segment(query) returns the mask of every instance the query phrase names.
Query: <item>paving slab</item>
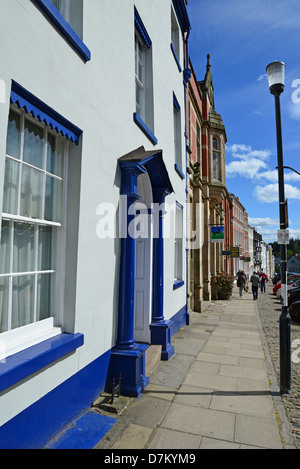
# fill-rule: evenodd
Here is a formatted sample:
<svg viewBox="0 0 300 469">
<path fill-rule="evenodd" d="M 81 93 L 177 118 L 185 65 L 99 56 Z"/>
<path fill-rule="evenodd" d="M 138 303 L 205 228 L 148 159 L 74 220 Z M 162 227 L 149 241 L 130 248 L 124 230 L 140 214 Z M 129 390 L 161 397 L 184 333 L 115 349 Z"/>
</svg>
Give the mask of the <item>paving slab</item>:
<svg viewBox="0 0 300 469">
<path fill-rule="evenodd" d="M 192 356 L 181 354 L 175 355 L 169 362 L 165 362 L 161 364 L 151 377 L 151 383 L 171 387 L 179 388 L 181 384 L 189 369 L 194 357 Z"/>
<path fill-rule="evenodd" d="M 202 361 L 212 363 L 224 364 L 233 365 L 238 365 L 239 361 L 238 356 L 233 356 L 221 354 L 200 352 L 197 357 L 196 360 L 198 361 Z"/>
<path fill-rule="evenodd" d="M 167 449 L 165 450 L 174 449 L 178 450 L 191 449 L 198 449 L 201 441 L 201 437 L 196 435 L 191 434 L 163 428 L 159 428 L 156 433 L 148 447 L 150 449 Z"/>
<path fill-rule="evenodd" d="M 133 424 L 129 424 L 122 436 L 120 440 L 113 444 L 112 449 L 139 449 L 144 447 L 148 440 L 152 432 L 152 429 L 144 426 Z"/>
<path fill-rule="evenodd" d="M 211 389 L 193 386 L 185 385 L 183 384 L 176 394 L 174 398 L 174 402 L 181 404 L 193 406 L 198 407 L 202 407 L 209 408 L 213 395 L 213 390 Z"/>
<path fill-rule="evenodd" d="M 254 393 L 256 392 L 242 391 L 235 393 L 215 393 L 212 397 L 210 408 L 212 409 L 233 412 L 236 414 L 251 415 L 269 418 L 274 417 L 274 408 L 270 394 L 265 396 Z"/>
<path fill-rule="evenodd" d="M 240 444 L 217 439 L 213 438 L 203 437 L 201 441 L 200 448 L 201 449 L 240 449 Z"/>
<path fill-rule="evenodd" d="M 247 367 L 240 366 L 224 365 L 220 365 L 220 369 L 219 374 L 223 376 L 237 377 L 244 378 L 249 378 L 253 380 L 263 380 L 265 379 L 268 385 L 267 374 L 265 370 L 255 369 Z"/>
<path fill-rule="evenodd" d="M 164 399 L 151 397 L 143 394 L 137 400 L 132 402 L 127 411 L 127 415 L 135 424 L 149 428 L 153 429 L 160 424 L 164 417 L 170 405 L 169 401 Z"/>
<path fill-rule="evenodd" d="M 206 388 L 217 390 L 228 391 L 237 391 L 238 381 L 236 377 L 225 376 L 220 375 L 203 373 L 200 375 L 195 372 L 189 372 L 183 384 L 193 386 L 200 386 Z"/>
<path fill-rule="evenodd" d="M 282 449 L 282 446 L 275 418 L 268 419 L 259 417 L 244 415 L 236 415 L 235 440 L 237 442 L 269 449 Z"/>
<path fill-rule="evenodd" d="M 182 354 L 186 355 L 197 356 L 201 349 L 202 349 L 206 342 L 205 340 L 193 339 L 189 338 L 185 338 L 181 337 L 183 338 L 178 338 L 172 341 L 172 345 L 176 348 L 176 354 L 178 355 Z"/>
<path fill-rule="evenodd" d="M 182 432 L 187 433 L 218 438 L 224 440 L 233 441 L 235 424 L 235 414 L 226 412 L 192 406 L 173 403 L 168 412 L 161 425 L 162 428 L 166 428 Z"/>
</svg>

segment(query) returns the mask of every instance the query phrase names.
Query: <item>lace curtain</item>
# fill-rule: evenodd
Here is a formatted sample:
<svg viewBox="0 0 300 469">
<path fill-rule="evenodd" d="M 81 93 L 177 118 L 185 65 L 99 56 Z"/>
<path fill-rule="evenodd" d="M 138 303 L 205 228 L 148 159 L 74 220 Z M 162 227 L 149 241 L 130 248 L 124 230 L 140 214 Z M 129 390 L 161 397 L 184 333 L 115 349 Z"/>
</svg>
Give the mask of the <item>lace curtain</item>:
<svg viewBox="0 0 300 469">
<path fill-rule="evenodd" d="M 1 231 L 0 260 L 0 333 L 12 329 L 49 317 L 53 315 L 53 300 L 55 276 L 55 265 L 57 228 L 53 226 L 48 226 L 46 221 L 61 223 L 62 219 L 62 191 L 63 183 L 62 176 L 65 139 L 43 126 L 38 126 L 24 116 L 11 111 L 9 119 L 7 138 L 7 155 L 6 159 L 3 201 L 3 217 Z M 27 222 L 19 217 L 30 218 Z"/>
</svg>

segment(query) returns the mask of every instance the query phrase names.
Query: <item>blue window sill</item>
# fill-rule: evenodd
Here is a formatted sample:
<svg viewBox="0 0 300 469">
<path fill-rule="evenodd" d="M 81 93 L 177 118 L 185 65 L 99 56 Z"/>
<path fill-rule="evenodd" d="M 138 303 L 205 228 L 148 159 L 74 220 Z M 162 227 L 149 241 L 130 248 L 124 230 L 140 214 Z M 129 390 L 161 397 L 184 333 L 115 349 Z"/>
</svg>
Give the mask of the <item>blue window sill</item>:
<svg viewBox="0 0 300 469">
<path fill-rule="evenodd" d="M 170 45 L 174 58 L 178 68 L 179 72 L 183 71 L 182 70 L 179 60 L 176 53 L 175 48 L 172 42 Z"/>
<path fill-rule="evenodd" d="M 176 172 L 177 172 L 181 179 L 185 179 L 185 176 L 177 164 L 175 164 L 174 167 Z"/>
<path fill-rule="evenodd" d="M 175 290 L 179 288 L 184 285 L 184 281 L 182 280 L 176 280 L 175 282 L 174 280 L 173 289 L 174 290 Z"/>
<path fill-rule="evenodd" d="M 0 392 L 15 384 L 65 355 L 75 350 L 83 345 L 84 337 L 81 333 L 72 334 L 63 333 L 59 335 L 35 345 L 15 354 L 10 356 L 5 359 L 4 363 L 0 362 Z"/>
<path fill-rule="evenodd" d="M 52 22 L 58 29 L 69 43 L 80 55 L 85 61 L 91 60 L 91 53 L 90 51 L 64 18 L 63 17 L 52 3 L 50 0 L 33 0 L 44 12 Z"/>
<path fill-rule="evenodd" d="M 133 119 L 134 121 L 143 132 L 154 145 L 157 145 L 158 141 L 151 131 L 137 113 L 134 113 L 133 115 Z"/>
</svg>

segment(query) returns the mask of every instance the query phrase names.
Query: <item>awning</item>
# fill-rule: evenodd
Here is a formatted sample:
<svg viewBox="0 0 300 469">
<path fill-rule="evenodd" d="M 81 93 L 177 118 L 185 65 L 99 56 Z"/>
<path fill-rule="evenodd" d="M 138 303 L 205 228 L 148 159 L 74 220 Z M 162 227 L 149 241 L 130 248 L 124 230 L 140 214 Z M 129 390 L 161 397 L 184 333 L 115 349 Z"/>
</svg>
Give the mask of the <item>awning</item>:
<svg viewBox="0 0 300 469">
<path fill-rule="evenodd" d="M 10 101 L 15 104 L 20 108 L 24 109 L 26 113 L 31 113 L 33 117 L 37 118 L 51 128 L 77 144 L 80 136 L 83 132 L 69 121 L 40 100 L 16 82 L 12 80 L 12 85 Z"/>
</svg>

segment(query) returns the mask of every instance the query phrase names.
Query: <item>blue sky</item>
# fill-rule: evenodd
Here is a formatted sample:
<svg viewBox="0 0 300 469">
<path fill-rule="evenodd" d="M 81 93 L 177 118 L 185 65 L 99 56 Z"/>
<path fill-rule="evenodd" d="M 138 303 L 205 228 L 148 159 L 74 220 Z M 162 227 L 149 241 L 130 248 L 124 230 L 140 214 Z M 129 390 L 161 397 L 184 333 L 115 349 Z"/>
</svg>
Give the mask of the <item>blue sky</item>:
<svg viewBox="0 0 300 469">
<path fill-rule="evenodd" d="M 300 172 L 300 0 L 188 0 L 188 12 L 192 28 L 189 43 L 189 54 L 198 80 L 204 80 L 207 53 L 210 53 L 215 95 L 215 109 L 222 117 L 227 132 L 226 159 L 226 183 L 228 190 L 238 196 L 249 216 L 249 224 L 256 227 L 266 242 L 276 241 L 279 224 L 277 158 L 274 98 L 269 91 L 266 73 L 266 65 L 275 60 L 283 61 L 286 65 L 285 88 L 281 98 L 284 166 L 289 166 Z M 290 227 L 290 237 L 300 237 L 300 176 L 289 170 L 285 170 L 285 195 L 288 200 Z"/>
</svg>

